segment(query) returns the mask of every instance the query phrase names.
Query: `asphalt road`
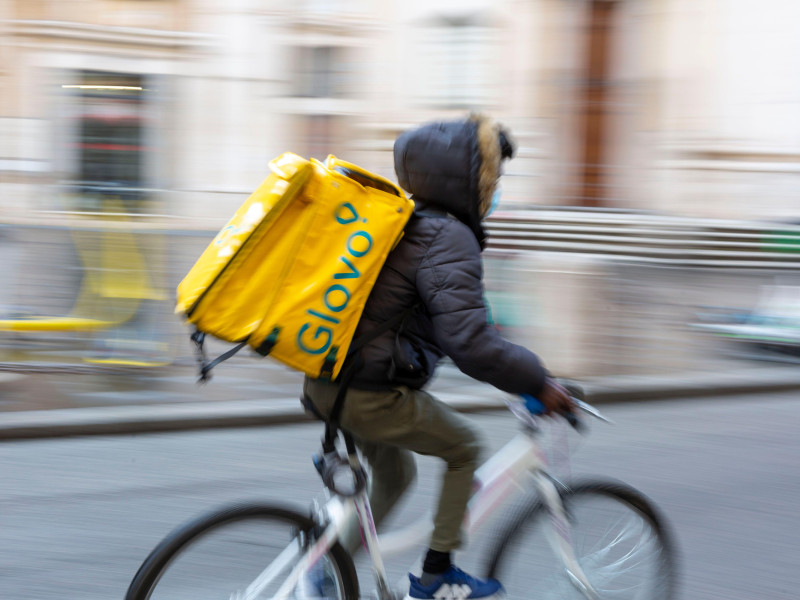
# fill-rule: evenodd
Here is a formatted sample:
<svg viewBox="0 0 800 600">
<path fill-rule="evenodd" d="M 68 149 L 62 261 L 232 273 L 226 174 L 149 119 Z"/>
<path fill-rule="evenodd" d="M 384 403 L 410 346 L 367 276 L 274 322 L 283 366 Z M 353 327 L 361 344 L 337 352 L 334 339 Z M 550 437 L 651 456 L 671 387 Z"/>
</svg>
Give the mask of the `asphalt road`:
<svg viewBox="0 0 800 600">
<path fill-rule="evenodd" d="M 320 489 L 310 458 L 321 433 L 319 425 L 306 424 L 271 428 L 9 442 L 0 445 L 0 598 L 47 600 L 121 598 L 140 562 L 168 530 L 190 517 L 224 501 L 251 498 L 281 498 L 304 509 Z M 603 406 L 615 425 L 596 424 L 586 439 L 570 433 L 568 439 L 574 447 L 572 474 L 602 473 L 634 484 L 656 501 L 669 518 L 681 548 L 681 598 L 688 600 L 795 599 L 800 581 L 800 519 L 796 516 L 800 498 L 800 406 L 794 393 Z M 405 523 L 429 508 L 434 498 L 439 465 L 433 459 L 419 459 L 420 477 L 412 496 L 403 503 L 392 523 Z M 468 416 L 484 431 L 488 448 L 495 449 L 507 440 L 516 425 L 509 414 L 493 413 Z M 469 569 L 482 564 L 486 539 L 475 539 L 457 561 Z M 390 565 L 390 575 L 400 577 L 416 557 L 416 552 Z M 362 585 L 371 590 L 371 580 L 362 578 Z M 558 471 L 565 471 L 564 462 L 557 459 Z"/>
</svg>

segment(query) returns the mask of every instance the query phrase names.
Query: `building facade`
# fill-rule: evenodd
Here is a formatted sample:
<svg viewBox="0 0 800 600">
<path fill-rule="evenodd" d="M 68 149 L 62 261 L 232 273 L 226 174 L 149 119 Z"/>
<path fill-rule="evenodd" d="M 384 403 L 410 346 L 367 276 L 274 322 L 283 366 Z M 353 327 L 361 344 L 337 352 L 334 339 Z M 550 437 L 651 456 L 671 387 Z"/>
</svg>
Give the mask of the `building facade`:
<svg viewBox="0 0 800 600">
<path fill-rule="evenodd" d="M 800 65 L 800 39 L 793 32 L 800 6 L 791 0 L 481 0 L 391 0 L 298 0 L 293 3 L 261 0 L 0 0 L 0 218 L 99 210 L 109 196 L 121 201 L 126 212 L 164 215 L 213 229 L 265 176 L 269 159 L 286 150 L 321 159 L 331 152 L 392 178 L 392 140 L 405 128 L 429 119 L 459 116 L 470 110 L 485 110 L 511 126 L 521 149 L 503 181 L 506 207 L 579 205 L 586 131 L 602 123 L 602 207 L 708 217 L 792 219 L 800 216 L 794 197 L 800 164 L 800 84 L 793 74 Z M 587 36 L 596 4 L 605 4 L 604 79 L 602 102 L 592 105 L 582 93 L 593 51 Z M 599 121 L 586 120 L 594 109 Z"/>
</svg>

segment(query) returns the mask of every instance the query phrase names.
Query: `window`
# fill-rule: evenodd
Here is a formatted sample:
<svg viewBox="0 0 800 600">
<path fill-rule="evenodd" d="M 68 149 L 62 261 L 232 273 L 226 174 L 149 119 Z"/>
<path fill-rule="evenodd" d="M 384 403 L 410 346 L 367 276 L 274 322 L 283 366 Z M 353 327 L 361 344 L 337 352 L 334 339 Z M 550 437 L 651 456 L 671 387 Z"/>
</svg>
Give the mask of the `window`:
<svg viewBox="0 0 800 600">
<path fill-rule="evenodd" d="M 424 28 L 420 45 L 421 54 L 419 63 L 423 71 L 423 80 L 420 88 L 422 103 L 439 107 L 456 108 L 483 106 L 491 101 L 498 66 L 495 58 L 496 40 L 492 29 L 467 22 L 458 22 L 432 26 Z"/>
<path fill-rule="evenodd" d="M 89 185 L 99 186 L 138 187 L 141 183 L 141 155 L 147 149 L 142 146 L 142 129 L 140 120 L 135 117 L 123 117 L 86 115 L 81 118 L 79 139 L 80 157 L 80 180 Z"/>
<path fill-rule="evenodd" d="M 72 130 L 74 140 L 69 144 L 75 166 L 70 188 L 84 198 L 83 205 L 94 208 L 103 197 L 113 196 L 128 200 L 141 200 L 143 196 L 144 179 L 143 166 L 149 150 L 145 143 L 145 106 L 143 97 L 145 90 L 142 77 L 134 75 L 86 71 L 81 73 L 78 83 L 64 86 L 74 97 Z"/>
</svg>

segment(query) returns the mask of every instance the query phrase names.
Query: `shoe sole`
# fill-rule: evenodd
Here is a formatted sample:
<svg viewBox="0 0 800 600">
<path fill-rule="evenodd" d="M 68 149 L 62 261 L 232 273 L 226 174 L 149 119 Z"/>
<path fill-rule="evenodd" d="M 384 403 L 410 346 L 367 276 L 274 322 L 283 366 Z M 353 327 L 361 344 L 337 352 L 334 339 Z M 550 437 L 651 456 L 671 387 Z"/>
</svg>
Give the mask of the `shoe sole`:
<svg viewBox="0 0 800 600">
<path fill-rule="evenodd" d="M 505 592 L 498 592 L 490 596 L 478 597 L 469 597 L 464 600 L 506 600 L 506 596 Z M 410 596 L 408 593 L 402 600 L 431 600 L 429 599 L 423 599 Z"/>
</svg>

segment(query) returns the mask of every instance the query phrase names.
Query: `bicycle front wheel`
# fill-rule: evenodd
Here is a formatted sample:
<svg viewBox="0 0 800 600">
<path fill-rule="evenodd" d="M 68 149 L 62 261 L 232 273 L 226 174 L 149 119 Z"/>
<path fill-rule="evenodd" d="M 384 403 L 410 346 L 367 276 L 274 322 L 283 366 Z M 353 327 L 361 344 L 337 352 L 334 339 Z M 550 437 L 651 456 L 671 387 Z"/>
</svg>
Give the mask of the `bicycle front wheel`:
<svg viewBox="0 0 800 600">
<path fill-rule="evenodd" d="M 592 591 L 583 590 L 542 535 L 536 539 L 532 534 L 550 527 L 548 511 L 540 501 L 536 502 L 509 524 L 490 555 L 489 576 L 498 578 L 506 588 L 509 600 L 533 598 L 540 600 L 667 600 L 673 598 L 675 582 L 673 547 L 663 519 L 649 500 L 637 490 L 618 482 L 583 482 L 561 491 L 561 497 L 569 522 L 569 532 L 549 533 L 568 536 L 578 563 L 592 587 Z"/>
<path fill-rule="evenodd" d="M 204 515 L 173 531 L 151 552 L 133 579 L 126 595 L 126 600 L 238 600 L 259 589 L 257 598 L 263 600 L 273 598 L 307 548 L 315 527 L 312 520 L 290 509 L 267 505 L 247 504 L 227 507 Z M 327 598 L 333 600 L 358 600 L 358 585 L 353 561 L 338 542 L 317 562 L 288 596 L 294 600 Z"/>
</svg>

